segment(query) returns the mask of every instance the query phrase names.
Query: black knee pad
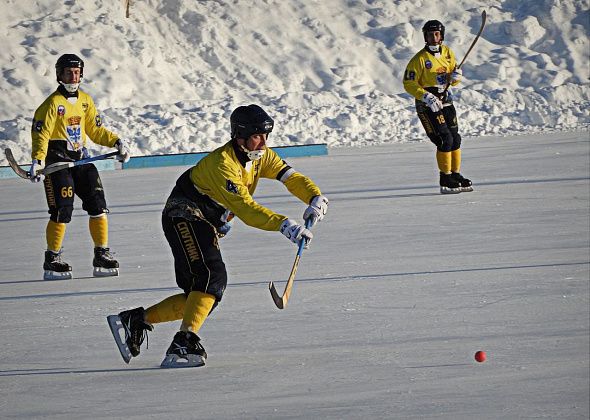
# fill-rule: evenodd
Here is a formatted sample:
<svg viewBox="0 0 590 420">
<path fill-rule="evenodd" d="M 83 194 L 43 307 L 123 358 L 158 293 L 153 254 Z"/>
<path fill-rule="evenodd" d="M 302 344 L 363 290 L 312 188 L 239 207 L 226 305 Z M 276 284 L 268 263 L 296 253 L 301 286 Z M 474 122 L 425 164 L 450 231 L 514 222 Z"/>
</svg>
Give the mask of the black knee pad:
<svg viewBox="0 0 590 420">
<path fill-rule="evenodd" d="M 95 218 L 102 216 L 103 214 L 105 215 L 109 213 L 109 210 L 105 208 L 97 207 L 99 208 L 95 208 L 88 210 L 88 215 L 91 217 L 97 217 Z"/>
<path fill-rule="evenodd" d="M 443 143 L 441 138 L 439 135 L 432 133 L 434 134 L 428 134 L 428 136 L 431 142 L 439 149 L 442 144 Z"/>
<path fill-rule="evenodd" d="M 210 271 L 210 277 L 206 292 L 207 293 L 215 296 L 217 302 L 221 301 L 222 297 L 227 286 L 227 273 L 224 262 L 220 260 L 207 264 Z"/>
<path fill-rule="evenodd" d="M 104 213 L 108 213 L 104 190 L 98 171 L 93 164 L 80 166 L 77 172 L 78 183 L 76 187 L 76 192 L 82 202 L 82 208 L 91 216 L 98 216 Z"/>
<path fill-rule="evenodd" d="M 453 137 L 449 135 L 445 136 L 446 135 L 441 135 L 440 137 L 441 141 L 439 145 L 437 145 L 437 149 L 442 152 L 451 152 L 453 149 L 454 142 L 453 141 Z"/>
<path fill-rule="evenodd" d="M 455 134 L 453 138 L 453 142 L 452 151 L 459 149 L 460 149 L 461 145 L 461 137 L 459 134 Z"/>
<path fill-rule="evenodd" d="M 106 201 L 103 195 L 97 194 L 87 199 L 83 203 L 82 208 L 91 216 L 99 216 L 103 214 L 108 214 L 109 212 L 106 206 Z"/>
<path fill-rule="evenodd" d="M 53 208 L 49 210 L 50 218 L 53 221 L 57 223 L 70 223 L 73 211 L 73 206 L 65 206 L 63 207 Z"/>
<path fill-rule="evenodd" d="M 225 290 L 227 286 L 227 273 L 223 261 L 213 262 L 208 261 L 207 264 L 201 264 L 188 270 L 183 266 L 175 265 L 177 285 L 182 288 L 187 296 L 192 291 L 196 291 L 209 294 L 214 296 L 217 302 L 221 301 Z"/>
</svg>

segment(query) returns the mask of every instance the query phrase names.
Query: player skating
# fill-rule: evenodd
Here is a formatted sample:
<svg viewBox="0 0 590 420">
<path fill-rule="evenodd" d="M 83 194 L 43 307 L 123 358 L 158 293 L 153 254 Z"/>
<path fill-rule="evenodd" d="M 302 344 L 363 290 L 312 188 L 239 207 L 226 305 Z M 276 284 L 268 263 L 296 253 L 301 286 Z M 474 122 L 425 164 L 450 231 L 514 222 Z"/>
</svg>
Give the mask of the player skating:
<svg viewBox="0 0 590 420">
<path fill-rule="evenodd" d="M 227 273 L 219 246 L 219 239 L 228 232 L 234 214 L 247 225 L 269 231 L 278 231 L 295 244 L 304 239 L 308 244 L 313 236 L 309 230 L 294 220 L 279 214 L 257 203 L 252 196 L 260 178 L 275 179 L 283 183 L 292 194 L 308 205 L 303 215 L 304 220 L 310 219 L 309 228 L 324 218 L 329 202 L 312 180 L 294 170 L 271 149 L 267 147 L 267 137 L 273 129 L 274 123 L 270 116 L 256 104 L 236 108 L 230 116 L 231 140 L 211 153 L 179 177 L 165 205 L 162 216 L 162 226 L 173 255 L 176 281 L 183 292 L 169 297 L 146 309 L 140 307 L 109 316 L 108 321 L 125 362 L 140 354 L 140 347 L 147 333 L 157 323 L 182 320 L 179 331 L 175 335 L 162 363 L 161 367 L 188 367 L 204 365 L 207 355 L 197 334 L 208 316 L 221 300 L 227 284 Z"/>
</svg>

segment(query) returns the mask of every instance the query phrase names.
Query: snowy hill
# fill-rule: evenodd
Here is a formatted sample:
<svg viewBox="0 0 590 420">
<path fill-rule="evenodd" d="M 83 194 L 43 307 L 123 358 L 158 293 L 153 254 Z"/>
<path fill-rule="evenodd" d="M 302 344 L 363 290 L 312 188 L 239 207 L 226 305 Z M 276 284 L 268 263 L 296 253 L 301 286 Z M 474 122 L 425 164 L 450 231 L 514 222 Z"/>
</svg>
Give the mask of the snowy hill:
<svg viewBox="0 0 590 420">
<path fill-rule="evenodd" d="M 235 106 L 253 102 L 261 104 L 276 118 L 277 128 L 271 138 L 275 145 L 327 143 L 331 146 L 374 144 L 426 140 L 413 110 L 413 101 L 403 90 L 401 78 L 408 60 L 423 44 L 420 28 L 426 19 L 439 18 L 447 27 L 446 41 L 462 59 L 479 27 L 481 10 L 486 9 L 489 24 L 464 66 L 464 83 L 456 92 L 462 134 L 468 136 L 515 134 L 552 130 L 587 129 L 590 121 L 589 52 L 590 15 L 587 1 L 565 0 L 521 1 L 460 1 L 300 0 L 296 1 L 250 0 L 193 1 L 131 0 L 130 17 L 125 17 L 124 3 L 99 0 L 93 2 L 38 0 L 4 0 L 0 19 L 5 44 L 0 52 L 0 145 L 13 148 L 18 161 L 27 162 L 30 151 L 29 125 L 34 110 L 56 86 L 54 66 L 59 54 L 77 53 L 87 62 L 82 88 L 92 95 L 105 116 L 107 126 L 131 141 L 134 155 L 206 151 L 227 140 L 229 114 Z"/>
</svg>

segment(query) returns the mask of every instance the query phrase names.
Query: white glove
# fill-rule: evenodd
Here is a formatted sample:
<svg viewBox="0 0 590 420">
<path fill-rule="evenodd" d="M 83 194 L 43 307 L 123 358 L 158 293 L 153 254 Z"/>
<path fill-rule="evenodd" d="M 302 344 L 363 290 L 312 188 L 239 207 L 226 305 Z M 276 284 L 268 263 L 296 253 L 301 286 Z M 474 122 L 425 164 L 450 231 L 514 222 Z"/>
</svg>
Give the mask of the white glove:
<svg viewBox="0 0 590 420">
<path fill-rule="evenodd" d="M 329 201 L 325 196 L 321 195 L 312 198 L 312 199 L 308 207 L 305 211 L 302 218 L 306 221 L 311 218 L 309 228 L 313 227 L 316 223 L 322 220 L 326 214 L 328 209 L 328 205 Z"/>
<path fill-rule="evenodd" d="M 233 220 L 230 220 L 220 227 L 216 230 L 222 235 L 227 235 L 233 226 Z"/>
<path fill-rule="evenodd" d="M 422 100 L 423 100 L 433 112 L 438 112 L 442 110 L 443 106 L 443 105 L 440 99 L 433 94 L 429 92 L 426 92 L 423 96 Z"/>
<path fill-rule="evenodd" d="M 459 83 L 462 78 L 462 71 L 460 68 L 456 68 L 451 74 L 451 83 Z"/>
<path fill-rule="evenodd" d="M 304 227 L 291 219 L 287 219 L 280 225 L 280 232 L 286 237 L 297 245 L 302 238 L 305 242 L 305 248 L 308 248 L 309 244 L 312 240 L 313 236 L 312 232 Z"/>
<path fill-rule="evenodd" d="M 122 139 L 118 139 L 116 143 L 114 145 L 117 149 L 119 153 L 116 157 L 121 163 L 127 163 L 130 159 L 130 152 L 127 143 Z"/>
<path fill-rule="evenodd" d="M 44 168 L 44 162 L 36 159 L 33 159 L 30 168 L 29 173 L 30 171 L 30 181 L 34 183 L 42 182 L 43 181 L 45 177 L 43 174 L 38 174 L 37 176 L 36 172 Z"/>
</svg>

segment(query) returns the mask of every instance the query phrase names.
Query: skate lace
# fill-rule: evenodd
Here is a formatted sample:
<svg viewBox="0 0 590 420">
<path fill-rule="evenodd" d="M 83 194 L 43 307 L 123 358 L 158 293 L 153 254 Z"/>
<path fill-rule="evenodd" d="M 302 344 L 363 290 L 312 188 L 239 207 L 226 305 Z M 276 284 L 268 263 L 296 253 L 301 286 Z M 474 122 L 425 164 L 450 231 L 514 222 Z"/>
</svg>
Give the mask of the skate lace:
<svg viewBox="0 0 590 420">
<path fill-rule="evenodd" d="M 51 263 L 59 263 L 59 264 L 63 263 L 62 256 L 61 258 L 62 252 L 63 250 L 61 249 L 57 252 L 53 252 L 49 255 L 51 255 Z"/>
<path fill-rule="evenodd" d="M 149 340 L 147 330 L 142 328 L 140 330 L 136 330 L 134 331 L 132 339 L 137 342 L 139 346 L 144 342 L 144 339 L 146 342 L 146 349 L 149 349 Z"/>
<path fill-rule="evenodd" d="M 192 337 L 188 340 L 187 347 L 191 348 L 192 352 L 200 355 L 206 358 L 207 356 L 206 352 L 200 341 L 199 337 L 195 335 L 196 336 Z"/>
<path fill-rule="evenodd" d="M 171 353 L 177 354 L 182 356 L 183 355 L 187 355 L 188 353 L 188 347 L 185 345 L 180 344 L 176 343 L 173 343 L 173 347 Z"/>
<path fill-rule="evenodd" d="M 146 349 L 150 348 L 149 347 L 149 339 L 147 331 L 152 330 L 151 325 L 144 323 L 138 328 L 131 330 L 130 326 L 130 322 L 128 323 L 123 323 L 124 328 L 125 332 L 125 336 L 126 342 L 130 337 L 132 342 L 137 343 L 138 347 L 142 345 L 145 339 L 146 343 Z"/>
<path fill-rule="evenodd" d="M 200 339 L 194 334 L 192 337 L 182 332 L 178 332 L 175 336 L 169 348 L 166 353 L 168 355 L 175 354 L 186 359 L 188 355 L 194 354 L 199 355 L 205 359 L 207 358 L 207 354 L 203 347 L 200 343 Z"/>
<path fill-rule="evenodd" d="M 109 248 L 104 248 L 100 250 L 100 258 L 111 261 L 114 260 L 114 253 L 111 252 Z"/>
</svg>

